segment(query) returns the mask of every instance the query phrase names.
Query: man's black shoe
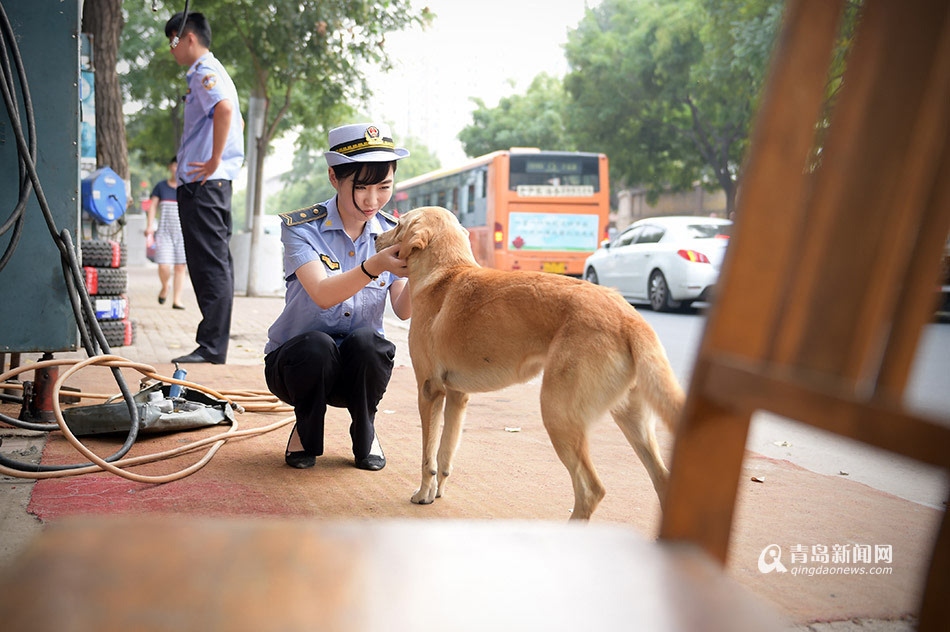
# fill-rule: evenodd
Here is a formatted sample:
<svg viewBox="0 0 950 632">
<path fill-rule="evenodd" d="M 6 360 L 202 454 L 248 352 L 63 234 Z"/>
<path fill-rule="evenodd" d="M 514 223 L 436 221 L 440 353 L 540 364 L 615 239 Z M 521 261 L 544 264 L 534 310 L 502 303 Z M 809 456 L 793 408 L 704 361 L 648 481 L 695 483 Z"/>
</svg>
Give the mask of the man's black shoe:
<svg viewBox="0 0 950 632">
<path fill-rule="evenodd" d="M 189 354 L 178 357 L 172 360 L 173 363 L 206 363 L 221 364 L 221 362 L 215 362 L 204 357 L 196 350 Z"/>
</svg>

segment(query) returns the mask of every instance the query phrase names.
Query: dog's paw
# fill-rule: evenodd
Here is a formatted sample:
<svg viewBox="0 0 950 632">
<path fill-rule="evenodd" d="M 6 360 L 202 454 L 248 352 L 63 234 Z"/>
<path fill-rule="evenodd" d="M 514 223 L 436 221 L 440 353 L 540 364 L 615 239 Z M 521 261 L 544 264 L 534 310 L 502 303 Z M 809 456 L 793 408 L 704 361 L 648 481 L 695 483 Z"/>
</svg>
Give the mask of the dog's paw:
<svg viewBox="0 0 950 632">
<path fill-rule="evenodd" d="M 434 480 L 432 484 L 424 485 L 412 495 L 411 499 L 411 503 L 424 505 L 433 503 L 437 493 L 437 489 Z"/>
</svg>

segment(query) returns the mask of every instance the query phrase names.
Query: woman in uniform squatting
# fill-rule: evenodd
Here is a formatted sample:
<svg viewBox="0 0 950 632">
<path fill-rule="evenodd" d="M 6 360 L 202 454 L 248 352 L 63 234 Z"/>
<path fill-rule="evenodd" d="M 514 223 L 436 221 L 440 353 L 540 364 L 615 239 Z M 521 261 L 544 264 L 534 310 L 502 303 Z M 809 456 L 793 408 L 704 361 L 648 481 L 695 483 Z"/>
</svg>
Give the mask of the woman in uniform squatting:
<svg viewBox="0 0 950 632">
<path fill-rule="evenodd" d="M 265 377 L 270 392 L 294 407 L 296 420 L 285 451 L 285 463 L 296 468 L 310 468 L 324 451 L 324 422 L 327 405 L 347 408 L 352 420 L 350 431 L 356 467 L 367 470 L 382 470 L 386 461 L 374 428 L 375 410 L 390 380 L 396 347 L 384 337 L 382 322 L 387 293 L 396 316 L 404 320 L 412 315 L 405 260 L 398 259 L 398 245 L 376 253 L 375 237 L 395 225 L 395 219 L 380 211 L 392 197 L 397 160 L 410 155 L 407 150 L 395 147 L 388 125 L 360 124 L 339 127 L 329 131 L 328 176 L 338 194 L 325 203 L 281 215 L 286 293 L 284 310 L 269 329 L 265 353 Z"/>
</svg>

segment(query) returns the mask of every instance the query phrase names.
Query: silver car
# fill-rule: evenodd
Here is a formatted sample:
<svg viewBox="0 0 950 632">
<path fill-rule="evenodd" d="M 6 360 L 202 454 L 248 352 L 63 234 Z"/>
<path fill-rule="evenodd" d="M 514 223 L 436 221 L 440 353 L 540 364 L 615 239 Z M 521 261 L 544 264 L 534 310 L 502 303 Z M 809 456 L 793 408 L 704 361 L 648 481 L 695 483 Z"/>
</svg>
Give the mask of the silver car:
<svg viewBox="0 0 950 632">
<path fill-rule="evenodd" d="M 692 302 L 709 300 L 717 279 L 729 239 L 732 222 L 726 219 L 691 216 L 669 216 L 642 219 L 632 224 L 612 241 L 605 244 L 586 260 L 584 278 L 593 283 L 614 287 L 630 302 L 648 302 L 654 310 L 663 311 L 688 307 Z"/>
</svg>

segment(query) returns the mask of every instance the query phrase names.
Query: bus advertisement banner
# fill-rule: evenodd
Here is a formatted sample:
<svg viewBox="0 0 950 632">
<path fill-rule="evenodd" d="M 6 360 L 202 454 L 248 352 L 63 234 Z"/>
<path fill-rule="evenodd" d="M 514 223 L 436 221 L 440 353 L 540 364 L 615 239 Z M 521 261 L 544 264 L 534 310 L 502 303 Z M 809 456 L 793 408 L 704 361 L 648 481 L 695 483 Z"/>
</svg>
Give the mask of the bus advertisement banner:
<svg viewBox="0 0 950 632">
<path fill-rule="evenodd" d="M 594 214 L 573 214 L 526 212 L 510 212 L 509 217 L 509 248 L 518 251 L 551 251 L 592 252 L 598 248 L 598 216 Z"/>
</svg>

